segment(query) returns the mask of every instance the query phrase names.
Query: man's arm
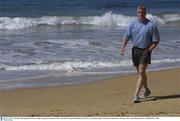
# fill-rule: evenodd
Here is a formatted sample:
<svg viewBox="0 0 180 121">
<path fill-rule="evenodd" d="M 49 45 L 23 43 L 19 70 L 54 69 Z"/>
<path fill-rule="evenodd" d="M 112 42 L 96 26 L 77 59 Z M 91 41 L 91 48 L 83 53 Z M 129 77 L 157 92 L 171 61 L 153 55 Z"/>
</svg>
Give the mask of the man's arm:
<svg viewBox="0 0 180 121">
<path fill-rule="evenodd" d="M 121 41 L 123 41 L 121 43 L 120 54 L 123 55 L 124 55 L 125 51 L 125 46 L 126 48 L 127 41 L 125 37 L 123 37 Z"/>
<path fill-rule="evenodd" d="M 121 41 L 123 41 L 121 43 L 120 54 L 123 55 L 124 55 L 125 51 L 125 48 L 128 40 L 129 41 L 132 37 L 132 24 L 134 23 L 131 22 L 128 27 L 128 28 Z"/>
<path fill-rule="evenodd" d="M 153 38 L 153 43 L 148 49 L 151 51 L 157 46 L 160 40 L 160 37 L 157 25 L 154 25 Z"/>
</svg>

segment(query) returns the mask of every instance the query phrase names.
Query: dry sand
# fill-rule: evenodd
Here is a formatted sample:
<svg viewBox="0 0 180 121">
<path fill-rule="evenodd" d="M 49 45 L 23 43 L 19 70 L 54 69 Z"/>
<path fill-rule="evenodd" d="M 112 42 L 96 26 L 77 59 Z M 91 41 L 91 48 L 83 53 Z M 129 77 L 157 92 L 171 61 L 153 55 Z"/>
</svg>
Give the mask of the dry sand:
<svg viewBox="0 0 180 121">
<path fill-rule="evenodd" d="M 23 89 L 19 89 L 7 91 L 0 91 L 0 115 L 3 116 L 180 116 L 180 68 L 176 69 L 171 69 L 162 71 L 152 72 L 148 72 L 148 83 L 151 90 L 153 94 L 148 98 L 143 100 L 139 103 L 136 104 L 132 103 L 132 94 L 134 93 L 137 75 L 133 74 L 132 75 L 116 77 L 111 79 L 101 80 L 89 83 L 66 86 L 51 87 L 47 88 Z"/>
</svg>

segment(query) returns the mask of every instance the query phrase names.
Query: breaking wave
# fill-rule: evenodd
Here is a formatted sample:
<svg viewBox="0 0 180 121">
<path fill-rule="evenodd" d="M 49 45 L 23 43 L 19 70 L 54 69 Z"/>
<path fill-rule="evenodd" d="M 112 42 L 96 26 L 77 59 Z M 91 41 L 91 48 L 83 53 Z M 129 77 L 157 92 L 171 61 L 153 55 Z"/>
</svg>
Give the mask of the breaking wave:
<svg viewBox="0 0 180 121">
<path fill-rule="evenodd" d="M 136 18 L 134 17 L 136 16 L 128 16 L 120 14 L 116 14 L 111 12 L 108 12 L 101 16 L 90 16 L 82 17 L 84 16 L 77 17 L 73 17 L 67 16 L 69 17 L 57 16 L 47 16 L 36 18 L 15 17 L 14 18 L 8 17 L 0 17 L 0 29 L 10 29 L 8 30 L 15 29 L 22 29 L 26 28 L 35 27 L 42 25 L 50 25 L 54 26 L 63 25 L 85 25 L 104 26 L 128 26 L 129 22 Z M 147 18 L 148 18 L 154 22 L 159 25 L 164 25 L 171 24 L 180 25 L 180 14 L 165 14 L 158 16 L 150 14 L 147 14 Z"/>
</svg>

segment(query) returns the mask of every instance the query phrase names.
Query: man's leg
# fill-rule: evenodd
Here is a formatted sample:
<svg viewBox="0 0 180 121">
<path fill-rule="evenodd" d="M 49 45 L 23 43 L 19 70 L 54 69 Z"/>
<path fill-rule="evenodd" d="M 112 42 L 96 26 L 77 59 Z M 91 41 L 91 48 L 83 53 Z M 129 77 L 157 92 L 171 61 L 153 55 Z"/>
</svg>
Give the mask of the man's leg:
<svg viewBox="0 0 180 121">
<path fill-rule="evenodd" d="M 146 87 L 147 89 L 147 82 L 146 69 L 148 64 L 140 64 L 137 68 L 136 66 L 138 73 L 138 78 L 136 86 L 136 90 L 134 96 L 138 96 L 139 93 L 143 85 L 145 89 Z"/>
<path fill-rule="evenodd" d="M 147 82 L 147 76 L 145 71 L 145 77 L 144 81 L 143 86 L 144 89 L 148 89 Z M 137 72 L 139 76 L 139 68 L 140 67 L 136 66 Z"/>
<path fill-rule="evenodd" d="M 148 89 L 147 82 L 147 76 L 145 71 L 145 79 L 143 85 L 144 89 Z"/>
</svg>

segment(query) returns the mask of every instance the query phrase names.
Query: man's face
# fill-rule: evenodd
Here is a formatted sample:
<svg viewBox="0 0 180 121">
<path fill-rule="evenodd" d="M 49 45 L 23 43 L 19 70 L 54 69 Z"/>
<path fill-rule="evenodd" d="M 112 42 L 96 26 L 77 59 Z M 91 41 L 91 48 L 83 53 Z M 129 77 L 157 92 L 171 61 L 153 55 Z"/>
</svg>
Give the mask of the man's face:
<svg viewBox="0 0 180 121">
<path fill-rule="evenodd" d="M 137 17 L 140 22 L 141 20 L 141 22 L 145 20 L 146 16 L 146 14 L 144 10 L 143 9 L 139 9 L 138 7 L 137 12 Z"/>
</svg>

